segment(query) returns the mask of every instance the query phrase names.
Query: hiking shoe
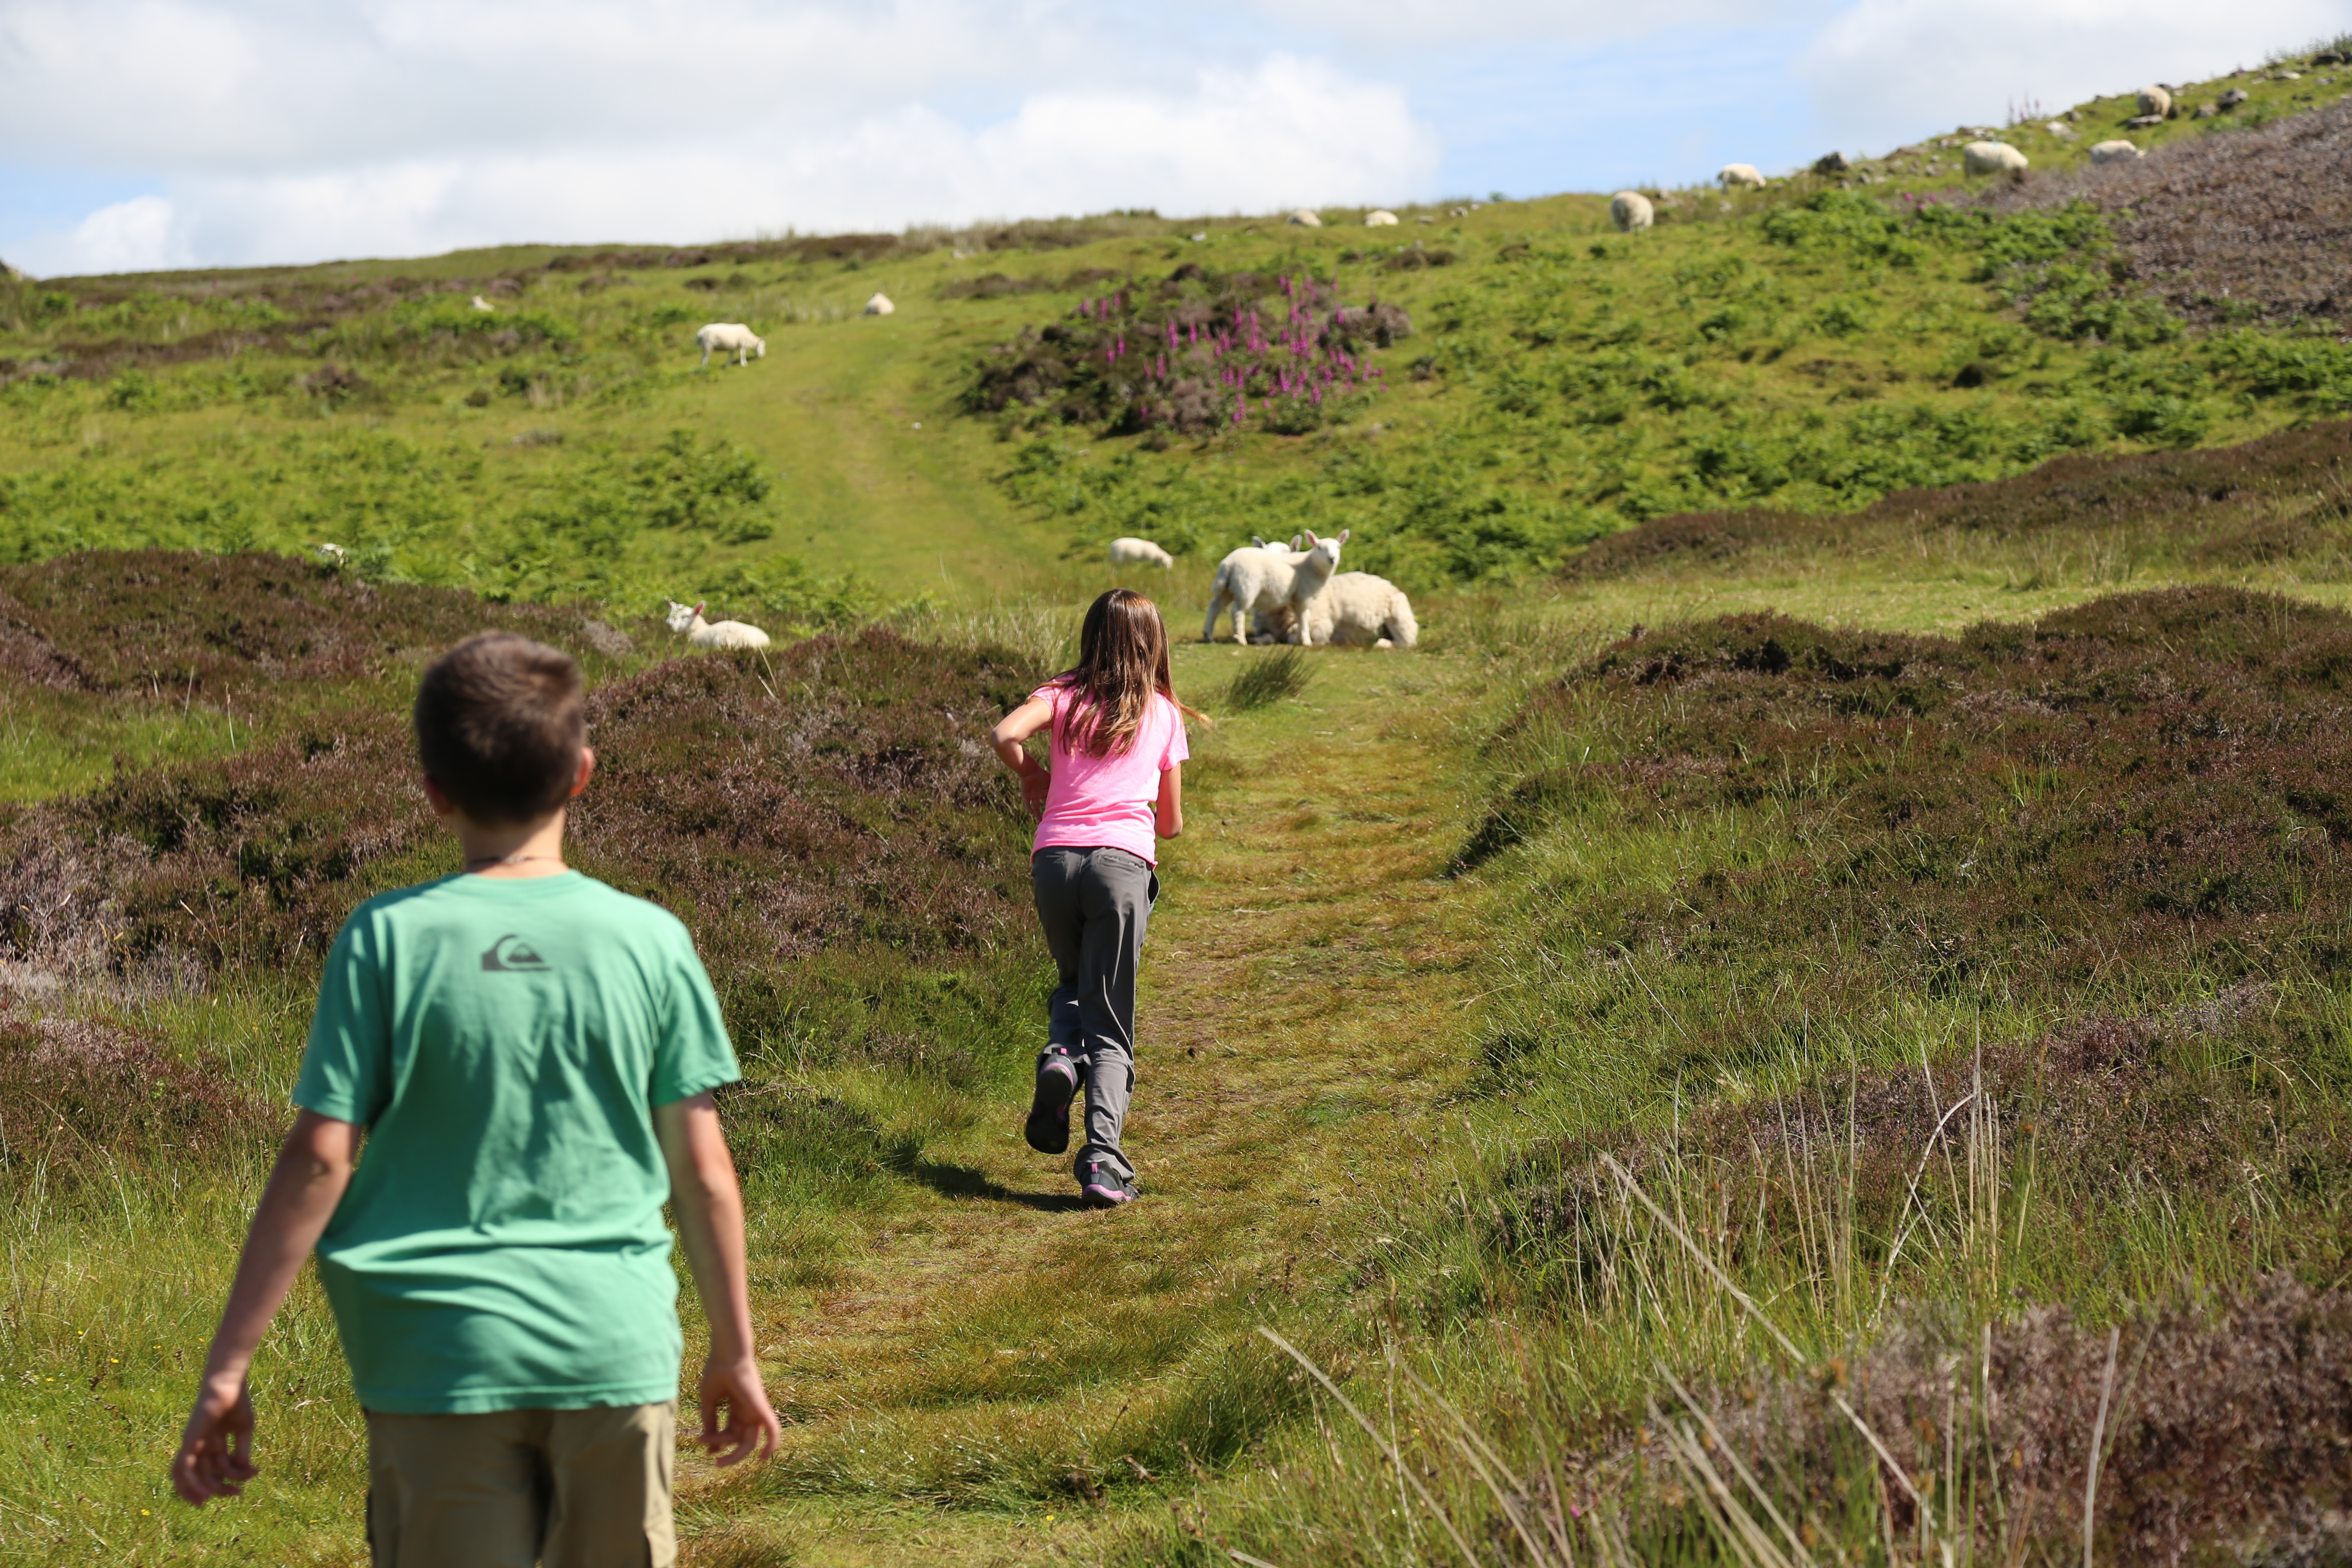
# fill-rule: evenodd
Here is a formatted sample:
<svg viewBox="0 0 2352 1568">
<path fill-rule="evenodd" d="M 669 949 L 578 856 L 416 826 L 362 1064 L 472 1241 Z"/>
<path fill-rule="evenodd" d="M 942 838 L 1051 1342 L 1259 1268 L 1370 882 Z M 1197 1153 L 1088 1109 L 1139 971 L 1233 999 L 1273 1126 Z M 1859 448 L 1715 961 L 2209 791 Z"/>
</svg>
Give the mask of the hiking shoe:
<svg viewBox="0 0 2352 1568">
<path fill-rule="evenodd" d="M 1078 1083 L 1076 1067 L 1058 1055 L 1049 1057 L 1038 1065 L 1032 1104 L 1024 1125 L 1026 1144 L 1037 1152 L 1052 1154 L 1066 1152 L 1069 1142 L 1068 1110 Z"/>
<path fill-rule="evenodd" d="M 1119 1176 L 1105 1162 L 1088 1161 L 1086 1172 L 1080 1178 L 1082 1200 L 1088 1208 L 1113 1208 L 1133 1201 L 1139 1194 L 1132 1178 Z"/>
</svg>

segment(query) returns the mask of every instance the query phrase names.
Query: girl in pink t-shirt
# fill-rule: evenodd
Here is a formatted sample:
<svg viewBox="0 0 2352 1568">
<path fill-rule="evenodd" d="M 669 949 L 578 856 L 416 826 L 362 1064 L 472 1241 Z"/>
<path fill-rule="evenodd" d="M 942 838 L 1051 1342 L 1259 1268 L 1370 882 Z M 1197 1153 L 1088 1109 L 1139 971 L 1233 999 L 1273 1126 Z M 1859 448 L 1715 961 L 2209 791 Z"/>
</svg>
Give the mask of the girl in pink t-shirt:
<svg viewBox="0 0 2352 1568">
<path fill-rule="evenodd" d="M 1049 680 L 996 726 L 991 738 L 1001 759 L 1021 777 L 1024 798 L 1040 821 L 1033 848 L 1033 885 L 1038 914 L 1058 973 L 1024 1133 L 1031 1147 L 1051 1154 L 1068 1149 L 1068 1105 L 1082 1083 L 1086 1090 L 1086 1140 L 1074 1164 L 1082 1196 L 1089 1206 L 1114 1207 L 1137 1195 L 1133 1171 L 1118 1141 L 1133 1087 L 1135 982 L 1150 913 L 1157 896 L 1156 841 L 1182 832 L 1181 766 L 1188 755 L 1183 706 L 1172 693 L 1167 634 L 1156 605 L 1134 591 L 1116 588 L 1092 604 L 1082 626 L 1078 665 Z M 1028 737 L 1050 728 L 1049 766 L 1041 767 L 1024 747 Z"/>
</svg>

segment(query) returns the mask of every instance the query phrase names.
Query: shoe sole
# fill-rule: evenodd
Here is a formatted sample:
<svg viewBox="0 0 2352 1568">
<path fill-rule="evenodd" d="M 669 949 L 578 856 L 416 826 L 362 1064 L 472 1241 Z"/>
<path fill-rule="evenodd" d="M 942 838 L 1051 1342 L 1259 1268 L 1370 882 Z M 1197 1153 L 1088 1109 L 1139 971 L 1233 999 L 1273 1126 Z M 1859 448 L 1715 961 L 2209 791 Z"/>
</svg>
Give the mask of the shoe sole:
<svg viewBox="0 0 2352 1568">
<path fill-rule="evenodd" d="M 1033 1102 L 1024 1123 L 1024 1138 L 1029 1147 L 1042 1153 L 1055 1154 L 1066 1152 L 1069 1138 L 1068 1110 L 1076 1089 L 1075 1075 L 1058 1092 L 1049 1084 L 1047 1072 L 1039 1071 Z M 1057 1069 L 1052 1076 L 1057 1079 L 1062 1075 Z"/>
<path fill-rule="evenodd" d="M 1082 1189 L 1082 1199 L 1087 1207 L 1097 1209 L 1114 1208 L 1133 1201 L 1134 1194 L 1125 1191 L 1089 1184 Z"/>
</svg>

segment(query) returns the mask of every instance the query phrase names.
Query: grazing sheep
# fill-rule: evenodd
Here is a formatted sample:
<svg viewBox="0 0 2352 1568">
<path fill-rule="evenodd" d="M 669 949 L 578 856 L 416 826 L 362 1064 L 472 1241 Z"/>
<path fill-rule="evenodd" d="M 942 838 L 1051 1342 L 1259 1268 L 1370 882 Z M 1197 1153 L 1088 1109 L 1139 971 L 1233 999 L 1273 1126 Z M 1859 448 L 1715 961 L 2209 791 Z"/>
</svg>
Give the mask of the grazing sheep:
<svg viewBox="0 0 2352 1568">
<path fill-rule="evenodd" d="M 1333 575 L 1323 590 L 1306 603 L 1304 616 L 1307 643 L 1331 646 L 1370 646 L 1381 648 L 1415 647 L 1419 631 L 1407 596 L 1386 580 L 1371 574 L 1353 572 Z"/>
<path fill-rule="evenodd" d="M 1765 187 L 1766 179 L 1755 166 L 1744 163 L 1731 163 L 1725 166 L 1718 172 L 1717 180 L 1720 186 L 1727 191 L 1737 186 L 1753 189 Z"/>
<path fill-rule="evenodd" d="M 1202 642 L 1215 642 L 1218 620 L 1230 607 L 1234 642 L 1243 644 L 1251 640 L 1247 627 L 1252 616 L 1270 616 L 1287 603 L 1297 566 L 1306 559 L 1304 552 L 1288 552 L 1261 542 L 1231 551 L 1219 563 L 1213 583 L 1213 595 L 1203 626 Z"/>
<path fill-rule="evenodd" d="M 865 304 L 862 313 L 870 316 L 887 316 L 895 313 L 895 304 L 887 295 L 877 290 Z"/>
<path fill-rule="evenodd" d="M 1312 227 L 1322 227 L 1322 220 L 1318 213 L 1310 209 L 1298 209 L 1291 214 L 1287 220 L 1290 225 Z"/>
<path fill-rule="evenodd" d="M 1634 232 L 1651 229 L 1654 219 L 1654 208 L 1648 198 L 1636 192 L 1622 191 L 1612 196 L 1610 206 L 1611 218 L 1620 232 Z"/>
<path fill-rule="evenodd" d="M 765 648 L 772 644 L 767 633 L 749 624 L 732 620 L 711 623 L 703 619 L 704 603 L 688 606 L 670 600 L 666 622 L 673 632 L 685 632 L 691 646 L 702 648 Z"/>
<path fill-rule="evenodd" d="M 1394 213 L 1382 209 L 1377 209 L 1367 214 L 1364 223 L 1366 226 L 1392 226 L 1398 225 L 1399 219 Z"/>
<path fill-rule="evenodd" d="M 2128 140 L 2116 139 L 2095 143 L 2088 150 L 2092 164 L 2101 165 L 2115 162 L 2140 159 L 2144 155 L 2141 149 Z"/>
<path fill-rule="evenodd" d="M 1114 567 L 1141 564 L 1155 564 L 1164 569 L 1172 569 L 1173 560 L 1171 554 L 1152 542 L 1136 537 L 1122 537 L 1111 541 L 1108 551 L 1109 560 Z"/>
<path fill-rule="evenodd" d="M 1307 547 L 1304 557 L 1292 568 L 1288 588 L 1282 600 L 1296 622 L 1293 640 L 1303 646 L 1314 646 L 1314 626 L 1307 615 L 1307 605 L 1326 589 L 1339 564 L 1341 547 L 1352 531 L 1343 530 L 1335 537 L 1319 539 L 1310 529 L 1301 535 Z"/>
<path fill-rule="evenodd" d="M 476 311 L 486 313 L 494 313 L 496 307 L 478 293 L 472 297 L 471 305 Z"/>
<path fill-rule="evenodd" d="M 2174 112 L 2174 102 L 2170 93 L 2162 86 L 2149 86 L 2139 89 L 2137 95 L 2137 106 L 2140 116 L 2154 116 L 2159 119 L 2169 119 Z"/>
<path fill-rule="evenodd" d="M 2029 167 L 2029 161 L 2025 154 L 2007 143 L 1987 141 L 1969 142 L 1962 150 L 1965 173 L 1971 174 L 1992 174 L 2009 172 L 2021 172 Z"/>
<path fill-rule="evenodd" d="M 713 352 L 719 353 L 723 365 L 729 354 L 736 355 L 736 363 L 748 365 L 749 358 L 755 354 L 763 358 L 765 350 L 764 341 L 752 333 L 747 326 L 740 323 L 709 323 L 698 331 L 694 340 L 702 351 L 701 367 L 707 368 Z"/>
</svg>

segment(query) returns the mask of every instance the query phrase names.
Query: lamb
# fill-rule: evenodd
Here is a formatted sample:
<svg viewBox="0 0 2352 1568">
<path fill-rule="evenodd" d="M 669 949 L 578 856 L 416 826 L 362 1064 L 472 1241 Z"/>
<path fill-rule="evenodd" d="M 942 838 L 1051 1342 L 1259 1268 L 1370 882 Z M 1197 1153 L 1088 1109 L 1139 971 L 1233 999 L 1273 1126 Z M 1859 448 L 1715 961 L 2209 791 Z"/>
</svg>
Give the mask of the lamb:
<svg viewBox="0 0 2352 1568">
<path fill-rule="evenodd" d="M 1122 537 L 1111 541 L 1108 552 L 1110 563 L 1115 567 L 1129 565 L 1155 564 L 1164 569 L 1172 569 L 1173 558 L 1168 552 L 1151 542 L 1138 537 Z"/>
<path fill-rule="evenodd" d="M 2160 120 L 2171 118 L 2174 112 L 2174 101 L 2169 92 L 2162 86 L 2149 86 L 2139 89 L 2137 95 L 2137 105 L 2140 117 L 2153 116 Z"/>
<path fill-rule="evenodd" d="M 2094 165 L 2102 165 L 2115 162 L 2138 159 L 2144 155 L 2141 149 L 2128 140 L 2116 139 L 2095 143 L 2089 150 L 2089 156 Z"/>
<path fill-rule="evenodd" d="M 702 351 L 701 368 L 707 368 L 713 352 L 719 353 L 723 365 L 729 353 L 735 354 L 737 363 L 746 365 L 753 354 L 764 359 L 765 342 L 741 323 L 709 323 L 698 331 L 694 340 Z"/>
<path fill-rule="evenodd" d="M 1367 214 L 1364 222 L 1366 226 L 1392 226 L 1398 225 L 1399 220 L 1396 215 L 1384 209 L 1377 209 Z"/>
<path fill-rule="evenodd" d="M 472 308 L 478 312 L 494 313 L 496 307 L 478 293 L 472 297 L 471 301 Z"/>
<path fill-rule="evenodd" d="M 1407 596 L 1386 580 L 1371 574 L 1353 572 L 1331 576 L 1324 590 L 1307 602 L 1304 614 L 1305 641 L 1330 646 L 1370 646 L 1382 648 L 1415 647 L 1419 631 Z"/>
<path fill-rule="evenodd" d="M 1308 547 L 1304 557 L 1291 570 L 1290 583 L 1282 601 L 1295 619 L 1294 640 L 1302 646 L 1314 647 L 1314 626 L 1306 610 L 1309 603 L 1326 589 L 1338 566 L 1341 547 L 1352 531 L 1343 530 L 1335 537 L 1319 540 L 1311 529 L 1301 535 Z"/>
<path fill-rule="evenodd" d="M 1717 182 L 1727 191 L 1736 186 L 1749 188 L 1762 188 L 1767 183 L 1764 177 L 1755 166 L 1744 163 L 1732 163 L 1725 166 L 1718 172 Z"/>
<path fill-rule="evenodd" d="M 667 622 L 672 632 L 685 632 L 691 646 L 703 648 L 766 648 L 772 644 L 766 632 L 746 623 L 731 620 L 711 623 L 703 619 L 704 603 L 688 606 L 669 600 Z"/>
<path fill-rule="evenodd" d="M 1969 142 L 1962 150 L 1965 173 L 1971 174 L 1993 174 L 2009 172 L 2021 172 L 2029 167 L 2029 160 L 2021 151 L 2006 143 L 1988 140 Z"/>
<path fill-rule="evenodd" d="M 886 294 L 877 290 L 865 304 L 862 313 L 870 316 L 887 316 L 895 313 L 895 304 Z"/>
<path fill-rule="evenodd" d="M 1622 232 L 1645 231 L 1653 226 L 1654 216 L 1653 205 L 1646 197 L 1636 192 L 1623 191 L 1616 194 L 1611 198 L 1610 214 L 1615 227 Z"/>
<path fill-rule="evenodd" d="M 1292 552 L 1261 542 L 1231 551 L 1219 563 L 1213 583 L 1213 594 L 1204 622 L 1202 641 L 1215 642 L 1218 620 L 1230 606 L 1234 642 L 1249 642 L 1248 624 L 1252 616 L 1269 616 L 1286 605 L 1297 566 L 1306 559 L 1305 552 Z"/>
</svg>

